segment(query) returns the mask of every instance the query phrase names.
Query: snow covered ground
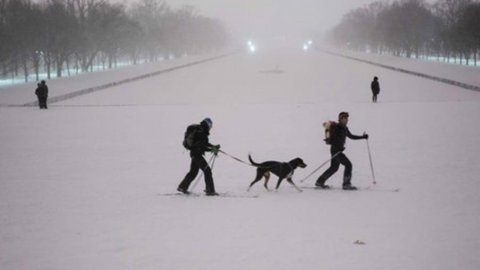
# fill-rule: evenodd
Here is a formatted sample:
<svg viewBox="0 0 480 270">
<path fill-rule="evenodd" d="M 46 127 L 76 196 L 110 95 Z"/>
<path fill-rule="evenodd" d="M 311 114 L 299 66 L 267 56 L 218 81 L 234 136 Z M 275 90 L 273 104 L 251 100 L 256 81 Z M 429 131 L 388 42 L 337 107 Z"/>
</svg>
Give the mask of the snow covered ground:
<svg viewBox="0 0 480 270">
<path fill-rule="evenodd" d="M 378 63 L 385 65 L 420 73 L 428 75 L 456 81 L 480 87 L 480 67 L 467 66 L 463 65 L 436 61 L 432 61 L 421 59 L 397 57 L 389 55 L 368 54 L 343 50 L 333 50 L 329 47 L 326 51 L 330 51 L 348 56 Z"/>
<path fill-rule="evenodd" d="M 76 76 L 59 78 L 52 80 L 46 80 L 50 91 L 50 97 L 63 95 L 77 91 L 137 77 L 148 74 L 205 60 L 219 55 L 199 55 L 197 56 L 179 58 L 174 60 L 162 61 L 155 63 L 148 63 L 140 65 L 133 65 L 99 72 L 89 73 L 84 73 Z M 34 92 L 37 86 L 37 82 L 30 82 L 7 87 L 0 87 L 0 106 L 20 106 L 30 102 L 36 99 Z"/>
<path fill-rule="evenodd" d="M 32 107 L 0 107 L 0 269 L 267 269 L 479 269 L 480 223 L 479 167 L 480 133 L 476 117 L 480 114 L 480 93 L 392 71 L 326 54 L 278 49 L 254 54 L 240 54 L 53 104 L 45 112 Z M 299 186 L 312 186 L 322 170 L 302 184 L 298 182 L 329 157 L 328 148 L 323 142 L 323 121 L 335 119 L 340 111 L 350 111 L 350 130 L 357 134 L 369 132 L 377 184 L 369 190 L 350 192 L 339 190 L 323 191 L 307 189 L 300 193 L 284 182 L 277 192 L 266 192 L 260 183 L 250 191 L 256 198 L 161 196 L 173 192 L 188 170 L 189 158 L 181 143 L 186 126 L 207 116 L 213 118 L 214 125 L 210 139 L 228 153 L 246 159 L 249 151 L 256 161 L 274 160 L 287 161 L 299 155 L 309 166 L 295 171 L 294 180 Z M 217 191 L 243 196 L 256 170 L 221 154 L 215 162 L 214 177 Z M 365 141 L 348 141 L 346 153 L 354 165 L 353 183 L 360 187 L 370 187 L 372 180 Z M 21 104 L 31 101 L 31 97 L 9 89 L 1 89 L 0 104 Z M 88 74 L 80 80 L 83 84 L 115 81 L 121 73 L 110 72 L 101 76 Z M 378 104 L 371 104 L 369 85 L 373 75 L 379 76 L 382 89 Z M 74 84 L 77 78 L 50 82 L 51 91 Z M 341 170 L 326 183 L 341 187 Z M 451 66 L 431 64 L 442 74 Z M 451 77 L 465 76 L 455 68 L 451 68 Z M 204 188 L 203 178 L 194 191 L 200 193 Z M 366 244 L 353 244 L 358 240 Z"/>
</svg>

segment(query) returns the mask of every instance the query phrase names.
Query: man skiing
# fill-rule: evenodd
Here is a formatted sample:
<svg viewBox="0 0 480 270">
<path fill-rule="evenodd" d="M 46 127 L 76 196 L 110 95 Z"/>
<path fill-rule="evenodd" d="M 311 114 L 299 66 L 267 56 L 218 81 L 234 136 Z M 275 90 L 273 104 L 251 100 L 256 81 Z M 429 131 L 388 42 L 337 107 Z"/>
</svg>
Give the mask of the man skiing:
<svg viewBox="0 0 480 270">
<path fill-rule="evenodd" d="M 375 76 L 372 82 L 371 81 L 371 86 L 372 93 L 373 95 L 372 100 L 375 104 L 377 101 L 377 95 L 379 94 L 380 90 L 380 86 L 378 81 L 378 77 Z"/>
<path fill-rule="evenodd" d="M 210 151 L 215 155 L 217 155 L 221 145 L 213 145 L 209 143 L 208 137 L 213 124 L 211 118 L 206 118 L 198 125 L 192 125 L 187 128 L 185 135 L 184 146 L 190 151 L 191 163 L 190 170 L 176 190 L 185 194 L 189 194 L 188 188 L 191 183 L 196 177 L 200 169 L 203 171 L 205 180 L 206 187 L 205 192 L 207 196 L 214 196 L 219 195 L 215 190 L 211 168 L 203 156 L 206 151 Z"/>
<path fill-rule="evenodd" d="M 341 112 L 338 117 L 338 123 L 331 124 L 329 132 L 330 133 L 330 137 L 326 139 L 327 144 L 331 145 L 330 151 L 332 156 L 331 165 L 318 179 L 315 184 L 317 187 L 325 189 L 331 188 L 324 183 L 339 169 L 341 163 L 345 168 L 343 182 L 343 190 L 356 190 L 357 188 L 351 184 L 352 170 L 352 165 L 350 161 L 343 152 L 345 148 L 346 137 L 355 140 L 364 139 L 368 139 L 368 135 L 365 133 L 361 136 L 351 134 L 347 126 L 349 118 L 348 112 Z"/>
<path fill-rule="evenodd" d="M 37 96 L 40 109 L 47 109 L 48 90 L 48 88 L 45 81 L 43 80 L 42 79 L 41 83 L 37 84 L 37 89 L 36 87 L 35 93 Z"/>
</svg>

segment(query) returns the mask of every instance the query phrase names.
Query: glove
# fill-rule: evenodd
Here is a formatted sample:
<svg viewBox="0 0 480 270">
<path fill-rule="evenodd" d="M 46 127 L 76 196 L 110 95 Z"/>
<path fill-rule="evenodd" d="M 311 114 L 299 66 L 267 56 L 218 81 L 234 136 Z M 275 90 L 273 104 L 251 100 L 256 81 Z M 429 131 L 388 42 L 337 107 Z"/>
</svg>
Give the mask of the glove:
<svg viewBox="0 0 480 270">
<path fill-rule="evenodd" d="M 369 137 L 369 135 L 365 133 L 364 132 L 363 137 L 364 139 L 368 139 Z"/>
<path fill-rule="evenodd" d="M 212 145 L 211 150 L 211 151 L 215 156 L 219 154 L 218 153 L 220 149 L 220 145 Z"/>
</svg>

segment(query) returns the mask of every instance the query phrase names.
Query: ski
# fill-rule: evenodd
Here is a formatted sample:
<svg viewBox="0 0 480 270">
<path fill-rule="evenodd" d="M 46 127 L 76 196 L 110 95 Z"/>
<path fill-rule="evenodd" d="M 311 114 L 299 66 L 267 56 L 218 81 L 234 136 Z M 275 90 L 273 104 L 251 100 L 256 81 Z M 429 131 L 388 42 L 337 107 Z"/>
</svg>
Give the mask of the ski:
<svg viewBox="0 0 480 270">
<path fill-rule="evenodd" d="M 399 192 L 400 190 L 400 188 L 377 188 L 373 186 L 368 186 L 366 187 L 357 187 L 357 189 L 355 190 L 344 190 L 347 191 L 362 191 L 381 192 Z M 341 190 L 343 191 L 342 187 L 336 187 L 330 186 L 330 188 L 323 189 L 323 188 L 312 186 L 303 186 L 300 188 L 304 189 L 308 189 L 325 191 L 336 190 Z"/>
<path fill-rule="evenodd" d="M 221 197 L 234 198 L 257 198 L 261 196 L 258 194 L 240 194 L 225 192 L 223 193 L 219 193 L 218 197 L 219 196 Z"/>
<path fill-rule="evenodd" d="M 201 195 L 198 193 L 188 193 L 188 194 L 180 192 L 173 192 L 169 193 L 162 193 L 158 195 L 165 196 L 176 196 L 193 197 L 198 197 Z"/>
<path fill-rule="evenodd" d="M 253 195 L 247 194 L 239 194 L 231 193 L 227 192 L 219 193 L 215 196 L 208 196 L 204 194 L 198 193 L 193 193 L 191 192 L 187 194 L 179 192 L 174 192 L 170 193 L 162 193 L 158 195 L 165 196 L 174 196 L 193 197 L 216 197 L 235 198 L 257 198 L 260 196 L 257 194 L 251 194 Z"/>
</svg>

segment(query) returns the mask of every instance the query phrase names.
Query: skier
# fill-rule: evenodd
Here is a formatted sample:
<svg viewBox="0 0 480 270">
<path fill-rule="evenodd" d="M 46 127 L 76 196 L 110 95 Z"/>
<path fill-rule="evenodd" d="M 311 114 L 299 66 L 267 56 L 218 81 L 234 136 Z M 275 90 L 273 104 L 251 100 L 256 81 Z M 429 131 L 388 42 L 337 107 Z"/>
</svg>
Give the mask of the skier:
<svg viewBox="0 0 480 270">
<path fill-rule="evenodd" d="M 213 124 L 211 118 L 206 118 L 201 121 L 200 125 L 190 125 L 185 133 L 185 139 L 183 143 L 185 147 L 190 151 L 191 163 L 190 170 L 176 190 L 185 194 L 189 194 L 188 188 L 197 175 L 200 169 L 203 171 L 205 180 L 206 187 L 205 192 L 207 196 L 214 196 L 219 195 L 215 190 L 211 168 L 203 156 L 206 151 L 210 151 L 215 155 L 217 155 L 221 145 L 213 145 L 209 143 L 208 136 Z"/>
<path fill-rule="evenodd" d="M 377 95 L 379 94 L 380 90 L 380 86 L 378 81 L 378 77 L 375 76 L 372 82 L 371 81 L 371 86 L 372 93 L 373 95 L 372 100 L 375 104 L 377 101 Z"/>
<path fill-rule="evenodd" d="M 355 140 L 364 139 L 368 139 L 368 135 L 365 133 L 361 136 L 351 134 L 347 126 L 349 118 L 348 112 L 341 112 L 338 117 L 339 122 L 331 125 L 329 131 L 330 137 L 326 139 L 327 144 L 331 145 L 330 151 L 332 156 L 331 165 L 318 179 L 315 184 L 317 187 L 325 189 L 331 188 L 324 183 L 339 169 L 340 164 L 344 165 L 345 167 L 343 182 L 343 190 L 356 190 L 357 188 L 351 184 L 352 170 L 352 165 L 350 161 L 343 152 L 345 148 L 346 137 Z"/>
<path fill-rule="evenodd" d="M 41 83 L 37 84 L 37 89 L 36 87 L 35 93 L 37 96 L 40 109 L 48 109 L 47 106 L 48 92 L 48 88 L 45 81 L 43 80 L 42 79 Z"/>
</svg>

